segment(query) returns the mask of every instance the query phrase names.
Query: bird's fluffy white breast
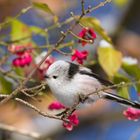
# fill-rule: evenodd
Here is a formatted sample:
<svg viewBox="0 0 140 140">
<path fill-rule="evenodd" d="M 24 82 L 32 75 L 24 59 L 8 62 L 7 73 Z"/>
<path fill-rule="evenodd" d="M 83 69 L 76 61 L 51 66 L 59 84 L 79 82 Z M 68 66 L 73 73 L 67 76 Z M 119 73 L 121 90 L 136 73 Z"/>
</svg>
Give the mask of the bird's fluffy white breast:
<svg viewBox="0 0 140 140">
<path fill-rule="evenodd" d="M 71 78 L 71 81 L 67 83 L 64 82 L 61 87 L 57 90 L 56 96 L 63 104 L 67 106 L 71 106 L 74 105 L 75 102 L 79 100 L 79 96 L 80 94 L 85 95 L 86 95 L 93 92 L 97 89 L 101 88 L 101 86 L 100 82 L 96 79 L 87 75 L 77 74 L 76 74 L 72 80 Z M 91 96 L 89 100 L 87 101 L 95 100 L 99 99 L 99 97 L 96 93 L 96 95 Z"/>
</svg>

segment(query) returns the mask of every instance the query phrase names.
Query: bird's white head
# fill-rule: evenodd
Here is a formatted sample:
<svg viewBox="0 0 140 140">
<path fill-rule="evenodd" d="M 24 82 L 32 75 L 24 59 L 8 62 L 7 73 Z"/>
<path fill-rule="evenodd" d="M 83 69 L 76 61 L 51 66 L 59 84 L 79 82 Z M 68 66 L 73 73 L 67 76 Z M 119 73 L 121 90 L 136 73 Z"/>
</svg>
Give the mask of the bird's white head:
<svg viewBox="0 0 140 140">
<path fill-rule="evenodd" d="M 48 69 L 45 75 L 46 80 L 47 80 L 49 86 L 51 87 L 52 86 L 56 86 L 54 85 L 59 86 L 61 85 L 59 84 L 62 84 L 65 80 L 66 82 L 67 77 L 68 69 L 69 71 L 69 66 L 70 64 L 68 62 L 61 60 L 54 62 Z"/>
</svg>

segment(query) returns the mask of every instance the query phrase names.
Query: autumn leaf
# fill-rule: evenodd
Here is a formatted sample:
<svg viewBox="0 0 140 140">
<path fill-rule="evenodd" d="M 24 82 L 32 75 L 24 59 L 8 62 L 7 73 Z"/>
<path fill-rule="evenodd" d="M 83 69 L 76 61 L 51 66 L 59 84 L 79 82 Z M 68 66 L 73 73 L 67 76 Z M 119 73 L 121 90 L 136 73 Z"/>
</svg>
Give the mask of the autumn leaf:
<svg viewBox="0 0 140 140">
<path fill-rule="evenodd" d="M 117 90 L 118 94 L 119 95 L 124 98 L 129 99 L 130 97 L 129 96 L 128 87 L 122 87 Z"/>
<path fill-rule="evenodd" d="M 98 60 L 100 64 L 104 70 L 108 75 L 108 76 L 112 76 L 110 77 L 114 76 L 114 74 L 118 71 L 121 66 L 122 62 L 122 54 L 118 51 L 111 47 L 105 47 L 107 48 L 99 47 L 97 53 L 98 51 Z"/>
<path fill-rule="evenodd" d="M 42 36 L 46 36 L 47 34 L 47 32 L 41 28 L 36 26 L 30 26 L 30 31 L 31 29 L 32 33 L 41 35 Z"/>
<path fill-rule="evenodd" d="M 136 64 L 131 65 L 124 63 L 122 66 L 123 70 L 129 75 L 133 77 L 136 81 L 139 80 L 140 80 L 140 67 Z M 136 84 L 137 93 L 138 92 L 140 92 L 140 84 Z"/>
<path fill-rule="evenodd" d="M 54 15 L 54 14 L 50 7 L 45 3 L 33 2 L 33 6 L 38 9 L 48 13 L 52 15 Z"/>
<path fill-rule="evenodd" d="M 22 42 L 22 44 L 30 42 L 31 40 L 30 35 L 31 37 L 32 33 L 30 29 L 27 25 L 16 19 L 14 19 L 11 23 L 11 40 L 20 40 L 20 45 Z"/>
<path fill-rule="evenodd" d="M 3 94 L 10 94 L 12 91 L 12 83 L 5 78 L 4 76 L 0 75 L 0 92 Z"/>
</svg>

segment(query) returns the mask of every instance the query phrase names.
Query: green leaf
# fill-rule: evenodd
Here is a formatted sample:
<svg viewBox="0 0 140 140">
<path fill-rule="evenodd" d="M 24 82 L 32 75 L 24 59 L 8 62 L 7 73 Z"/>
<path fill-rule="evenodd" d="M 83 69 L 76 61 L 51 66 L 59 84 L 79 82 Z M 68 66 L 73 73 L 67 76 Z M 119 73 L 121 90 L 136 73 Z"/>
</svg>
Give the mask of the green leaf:
<svg viewBox="0 0 140 140">
<path fill-rule="evenodd" d="M 113 3 L 120 7 L 122 7 L 126 5 L 129 1 L 130 0 L 113 0 Z"/>
<path fill-rule="evenodd" d="M 98 60 L 100 64 L 104 70 L 108 75 L 108 76 L 112 76 L 110 77 L 114 76 L 114 74 L 118 71 L 121 66 L 122 62 L 122 56 L 121 52 L 118 51 L 111 47 L 105 47 L 107 48 L 99 47 L 97 53 L 98 51 Z"/>
<path fill-rule="evenodd" d="M 46 36 L 47 35 L 45 31 L 43 29 L 36 26 L 30 26 L 30 29 L 33 33 L 38 34 L 42 36 Z"/>
<path fill-rule="evenodd" d="M 95 18 L 91 17 L 85 17 L 81 19 L 80 22 L 80 23 L 86 27 L 93 28 L 98 34 L 102 36 L 102 38 L 103 38 L 108 42 L 112 44 L 111 38 L 109 37 L 103 28 L 102 28 L 99 20 Z"/>
<path fill-rule="evenodd" d="M 30 42 L 31 38 L 29 37 L 32 35 L 30 29 L 27 25 L 16 19 L 14 19 L 11 23 L 11 40 L 20 40 L 20 44 L 24 44 Z"/>
<path fill-rule="evenodd" d="M 24 76 L 24 72 L 22 68 L 14 67 L 13 66 L 14 71 L 17 75 L 25 77 Z"/>
<path fill-rule="evenodd" d="M 120 96 L 126 98 L 127 99 L 131 98 L 129 96 L 128 88 L 127 87 L 123 87 L 118 89 L 118 93 Z"/>
<path fill-rule="evenodd" d="M 140 78 L 140 67 L 138 65 L 134 64 L 135 65 L 130 65 L 125 63 L 125 64 L 122 65 L 122 67 L 125 71 L 126 72 L 130 75 L 134 77 L 135 77 L 135 79 L 139 80 Z"/>
<path fill-rule="evenodd" d="M 122 82 L 130 82 L 130 80 L 126 77 L 123 75 L 119 73 L 116 73 L 113 78 L 113 82 L 116 84 L 118 84 Z"/>
<path fill-rule="evenodd" d="M 10 94 L 12 91 L 12 83 L 10 82 L 5 78 L 3 78 L 5 77 L 1 75 L 0 78 L 0 93 L 5 94 Z"/>
<path fill-rule="evenodd" d="M 138 93 L 140 93 L 140 84 L 136 84 L 136 86 L 135 86 Z"/>
<path fill-rule="evenodd" d="M 135 78 L 136 82 L 138 80 L 140 80 L 140 67 L 137 65 L 136 64 L 132 65 L 131 65 L 124 63 L 122 66 L 122 67 L 124 70 L 126 72 L 131 76 Z M 140 84 L 136 84 L 136 88 L 138 93 L 140 93 Z"/>
<path fill-rule="evenodd" d="M 54 23 L 58 23 L 58 19 L 59 20 L 58 16 L 54 15 L 53 19 Z"/>
<path fill-rule="evenodd" d="M 38 9 L 46 12 L 52 15 L 54 15 L 53 11 L 51 10 L 49 6 L 45 3 L 33 2 L 33 6 Z"/>
</svg>

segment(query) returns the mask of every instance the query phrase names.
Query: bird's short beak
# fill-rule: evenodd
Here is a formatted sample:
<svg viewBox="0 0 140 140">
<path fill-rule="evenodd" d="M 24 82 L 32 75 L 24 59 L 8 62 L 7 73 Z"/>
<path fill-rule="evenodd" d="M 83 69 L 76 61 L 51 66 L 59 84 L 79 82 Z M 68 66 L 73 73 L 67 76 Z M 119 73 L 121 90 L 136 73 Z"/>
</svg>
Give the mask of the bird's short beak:
<svg viewBox="0 0 140 140">
<path fill-rule="evenodd" d="M 46 75 L 43 77 L 48 79 L 49 77 L 50 76 Z"/>
</svg>

